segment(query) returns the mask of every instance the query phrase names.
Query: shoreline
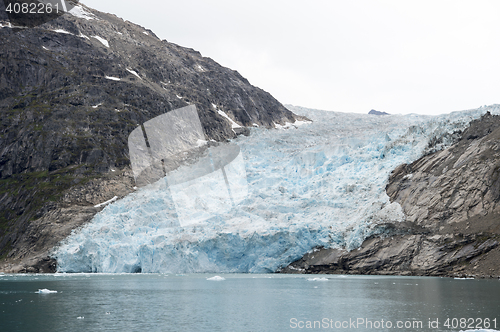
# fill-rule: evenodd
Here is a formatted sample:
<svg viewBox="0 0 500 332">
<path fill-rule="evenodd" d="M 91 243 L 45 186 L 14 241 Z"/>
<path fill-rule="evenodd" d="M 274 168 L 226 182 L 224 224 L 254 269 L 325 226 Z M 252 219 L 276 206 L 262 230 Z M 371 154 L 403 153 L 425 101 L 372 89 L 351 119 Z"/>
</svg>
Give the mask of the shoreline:
<svg viewBox="0 0 500 332">
<path fill-rule="evenodd" d="M 281 272 L 265 273 L 251 273 L 237 272 L 233 273 L 223 272 L 200 272 L 198 273 L 194 273 L 182 274 L 185 275 L 220 275 L 269 275 L 269 276 L 276 275 L 301 275 L 305 277 L 308 276 L 321 276 L 325 277 L 330 276 L 342 276 L 363 277 L 367 276 L 388 277 L 414 277 L 437 278 L 444 278 L 460 280 L 493 280 L 500 279 L 500 275 L 496 276 L 488 275 L 490 276 L 482 275 L 432 275 L 410 274 L 369 273 L 368 274 L 346 273 L 285 273 Z M 21 276 L 54 275 L 58 276 L 63 275 L 71 276 L 82 275 L 100 275 L 104 276 L 107 275 L 111 276 L 126 275 L 169 275 L 174 273 L 109 273 L 87 272 L 6 272 L 0 272 L 0 276 Z"/>
</svg>

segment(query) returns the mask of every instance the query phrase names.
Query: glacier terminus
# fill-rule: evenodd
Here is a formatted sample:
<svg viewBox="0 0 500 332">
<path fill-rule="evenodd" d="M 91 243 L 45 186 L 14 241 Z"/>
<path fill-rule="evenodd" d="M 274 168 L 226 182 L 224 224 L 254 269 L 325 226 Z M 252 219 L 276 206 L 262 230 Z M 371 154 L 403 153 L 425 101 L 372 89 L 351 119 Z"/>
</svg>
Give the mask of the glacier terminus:
<svg viewBox="0 0 500 332">
<path fill-rule="evenodd" d="M 388 177 L 392 170 L 400 164 L 412 162 L 424 154 L 450 145 L 468 123 L 489 111 L 494 114 L 500 113 L 500 106 L 492 106 L 438 116 L 406 115 L 387 115 L 381 116 L 321 111 L 289 106 L 293 112 L 308 117 L 313 122 L 289 124 L 272 129 L 252 128 L 249 137 L 240 136 L 228 144 L 235 146 L 232 167 L 227 169 L 225 175 L 194 177 L 188 182 L 176 182 L 177 187 L 168 184 L 168 178 L 180 178 L 174 174 L 187 174 L 192 172 L 184 166 L 168 175 L 139 188 L 133 193 L 108 205 L 86 225 L 75 231 L 51 253 L 57 259 L 59 272 L 146 273 L 238 272 L 243 273 L 259 273 L 274 272 L 318 247 L 356 250 L 367 237 L 382 231 L 377 225 L 404 221 L 404 215 L 399 204 L 390 202 L 385 190 Z M 190 192 L 199 194 L 199 200 L 190 200 L 181 194 Z M 214 156 L 219 145 L 208 149 Z M 238 199 L 229 201 L 228 190 Z M 209 193 L 210 199 L 203 200 L 203 192 Z M 195 135 L 200 142 L 204 139 Z"/>
</svg>

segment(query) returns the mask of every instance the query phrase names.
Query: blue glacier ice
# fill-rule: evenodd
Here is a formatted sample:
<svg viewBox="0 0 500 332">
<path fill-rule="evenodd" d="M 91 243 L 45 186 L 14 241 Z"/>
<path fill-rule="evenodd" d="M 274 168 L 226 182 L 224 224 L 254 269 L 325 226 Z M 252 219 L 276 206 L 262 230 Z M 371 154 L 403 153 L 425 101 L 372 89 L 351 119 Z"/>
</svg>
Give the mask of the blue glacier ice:
<svg viewBox="0 0 500 332">
<path fill-rule="evenodd" d="M 247 184 L 245 194 L 237 204 L 221 210 L 199 223 L 179 223 L 180 200 L 176 201 L 164 178 L 108 205 L 86 225 L 73 233 L 54 250 L 53 255 L 57 259 L 59 272 L 143 273 L 242 272 L 260 273 L 273 272 L 297 259 L 317 247 L 354 249 L 360 246 L 363 240 L 375 232 L 377 223 L 404 221 L 404 215 L 398 203 L 390 203 L 385 187 L 389 174 L 396 166 L 413 161 L 429 151 L 445 147 L 453 142 L 453 136 L 487 111 L 496 114 L 500 113 L 500 105 L 494 105 L 477 109 L 438 116 L 406 115 L 379 116 L 319 111 L 293 107 L 293 112 L 309 117 L 314 122 L 295 126 L 291 124 L 272 130 L 252 128 L 250 137 L 239 137 L 231 142 L 240 147 Z M 201 185 L 214 192 L 218 190 L 208 177 Z M 441 143 L 429 146 L 430 141 Z"/>
</svg>

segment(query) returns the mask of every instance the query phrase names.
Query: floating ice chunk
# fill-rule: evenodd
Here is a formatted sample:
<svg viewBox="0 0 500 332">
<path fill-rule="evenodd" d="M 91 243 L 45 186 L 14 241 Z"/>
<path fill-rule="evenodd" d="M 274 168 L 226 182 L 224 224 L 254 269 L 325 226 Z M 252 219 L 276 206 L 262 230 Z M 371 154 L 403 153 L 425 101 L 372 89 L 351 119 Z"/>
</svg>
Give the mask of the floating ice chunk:
<svg viewBox="0 0 500 332">
<path fill-rule="evenodd" d="M 328 281 L 328 279 L 324 277 L 320 278 L 308 278 L 307 281 L 319 281 L 321 282 Z"/>
<path fill-rule="evenodd" d="M 127 68 L 126 70 L 140 79 L 142 79 L 139 75 L 138 73 L 133 70 Z"/>
<path fill-rule="evenodd" d="M 88 20 L 93 20 L 98 18 L 93 14 L 82 7 L 78 5 L 76 6 L 75 6 L 68 12 L 72 15 L 76 17 L 81 18 Z"/>
<path fill-rule="evenodd" d="M 85 316 L 80 316 L 76 318 L 80 320 L 85 318 L 83 317 Z"/>
<path fill-rule="evenodd" d="M 99 36 L 91 36 L 96 39 L 100 42 L 105 46 L 109 48 L 110 46 L 109 47 L 109 42 L 105 39 Z"/>
<path fill-rule="evenodd" d="M 235 128 L 241 128 L 241 126 L 231 119 L 226 113 L 221 110 L 218 110 L 218 114 L 222 115 L 224 117 L 229 120 L 232 125 L 233 130 Z"/>
<path fill-rule="evenodd" d="M 95 205 L 94 207 L 98 208 L 102 206 L 104 206 L 117 200 L 117 198 L 119 197 L 115 196 L 113 198 L 109 200 L 99 204 Z"/>
<path fill-rule="evenodd" d="M 214 281 L 222 281 L 227 280 L 223 277 L 219 276 L 216 276 L 208 278 L 205 280 Z"/>
<path fill-rule="evenodd" d="M 34 293 L 43 294 L 49 294 L 56 293 L 58 292 L 54 290 L 44 289 L 40 289 L 36 292 Z"/>
<path fill-rule="evenodd" d="M 106 79 L 117 81 L 121 81 L 121 79 L 116 77 L 109 76 L 105 76 Z"/>
</svg>

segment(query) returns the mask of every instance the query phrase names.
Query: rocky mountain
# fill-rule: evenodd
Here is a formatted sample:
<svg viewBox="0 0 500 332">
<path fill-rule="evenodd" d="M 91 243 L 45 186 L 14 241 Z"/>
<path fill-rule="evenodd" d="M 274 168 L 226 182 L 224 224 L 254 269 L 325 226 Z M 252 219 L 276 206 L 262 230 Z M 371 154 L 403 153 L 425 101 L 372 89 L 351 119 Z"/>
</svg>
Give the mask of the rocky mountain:
<svg viewBox="0 0 500 332">
<path fill-rule="evenodd" d="M 393 171 L 388 181 L 386 191 L 391 200 L 400 204 L 407 220 L 403 223 L 379 225 L 381 234 L 367 239 L 358 250 L 348 251 L 336 249 L 317 249 L 285 268 L 282 272 L 295 273 L 397 274 L 404 275 L 467 276 L 485 277 L 500 276 L 500 118 L 488 113 L 480 119 L 473 121 L 468 129 L 463 132 L 459 141 L 448 149 L 429 154 L 410 164 L 401 165 Z"/>
<path fill-rule="evenodd" d="M 71 12 L 44 24 L 30 28 L 19 27 L 9 22 L 6 16 L 0 18 L 0 271 L 53 271 L 54 263 L 46 258 L 47 251 L 77 227 L 89 220 L 103 207 L 93 207 L 116 196 L 122 197 L 133 191 L 134 184 L 128 155 L 127 138 L 135 128 L 160 114 L 192 104 L 196 106 L 207 140 L 221 142 L 247 132 L 247 126 L 274 127 L 278 124 L 293 123 L 297 117 L 266 92 L 252 85 L 236 71 L 223 67 L 196 51 L 161 40 L 151 31 L 110 14 L 103 13 L 79 4 Z"/>
<path fill-rule="evenodd" d="M 385 112 L 379 111 L 377 111 L 373 109 L 367 114 L 375 115 L 379 115 L 377 116 L 384 115 L 388 115 L 390 114 Z"/>
</svg>

